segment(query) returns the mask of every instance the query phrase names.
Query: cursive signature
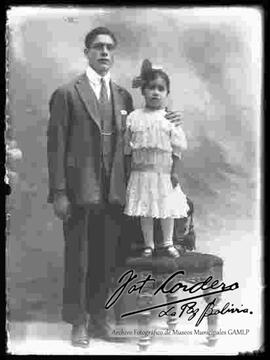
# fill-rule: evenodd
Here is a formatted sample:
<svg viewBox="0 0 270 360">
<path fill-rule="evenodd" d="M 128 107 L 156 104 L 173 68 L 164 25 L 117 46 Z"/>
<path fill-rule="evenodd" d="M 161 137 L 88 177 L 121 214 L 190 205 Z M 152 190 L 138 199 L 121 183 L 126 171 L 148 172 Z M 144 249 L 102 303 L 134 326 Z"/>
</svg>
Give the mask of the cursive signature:
<svg viewBox="0 0 270 360">
<path fill-rule="evenodd" d="M 180 290 L 189 294 L 193 294 L 200 290 L 210 290 L 206 293 L 194 296 L 190 296 L 177 300 L 148 307 L 141 309 L 128 312 L 121 315 L 122 318 L 140 313 L 149 310 L 160 308 L 171 305 L 196 299 L 198 298 L 216 294 L 228 291 L 233 291 L 239 288 L 238 281 L 228 286 L 223 282 L 219 282 L 219 280 L 212 281 L 212 276 L 210 276 L 205 280 L 192 285 L 187 285 L 180 282 L 175 283 L 176 277 L 185 273 L 182 269 L 174 273 L 165 280 L 155 291 L 153 295 L 155 296 L 159 293 L 168 294 L 168 293 L 173 294 Z M 137 293 L 141 293 L 143 288 L 150 284 L 154 285 L 156 279 L 149 274 L 143 279 L 138 281 L 133 281 L 139 277 L 133 270 L 128 270 L 119 278 L 118 282 L 120 285 L 109 298 L 105 304 L 105 308 L 108 309 L 114 305 L 124 293 L 128 294 Z M 190 302 L 182 306 L 184 310 L 183 311 L 187 310 L 192 312 L 193 317 L 198 313 L 194 309 L 197 303 L 196 302 Z M 209 313 L 210 308 L 206 309 Z"/>
<path fill-rule="evenodd" d="M 227 313 L 247 313 L 254 314 L 246 308 L 240 309 L 231 305 L 229 301 L 225 304 L 221 310 L 215 308 L 216 302 L 216 297 L 210 302 L 208 303 L 200 315 L 195 325 L 196 327 L 201 323 L 203 319 L 210 316 L 223 315 Z M 192 301 L 182 305 L 180 308 L 181 309 L 178 318 L 180 318 L 184 314 L 190 315 L 187 320 L 189 321 L 196 317 L 199 311 L 199 308 L 196 301 Z M 177 315 L 175 306 L 173 306 L 168 309 L 161 311 L 158 316 L 161 317 L 165 316 L 170 317 L 176 317 Z"/>
</svg>

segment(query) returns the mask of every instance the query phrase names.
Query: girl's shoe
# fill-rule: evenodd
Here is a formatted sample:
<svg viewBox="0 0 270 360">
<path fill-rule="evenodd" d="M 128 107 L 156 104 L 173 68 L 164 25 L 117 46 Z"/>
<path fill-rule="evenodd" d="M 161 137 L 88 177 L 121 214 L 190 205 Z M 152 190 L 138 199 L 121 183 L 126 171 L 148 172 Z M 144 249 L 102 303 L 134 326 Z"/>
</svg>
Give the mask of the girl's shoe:
<svg viewBox="0 0 270 360">
<path fill-rule="evenodd" d="M 180 256 L 180 254 L 176 248 L 172 245 L 162 248 L 158 249 L 158 255 L 161 256 L 165 256 L 173 258 L 179 258 Z"/>
<path fill-rule="evenodd" d="M 153 249 L 150 247 L 145 247 L 142 251 L 140 256 L 144 258 L 151 258 L 153 254 Z"/>
</svg>

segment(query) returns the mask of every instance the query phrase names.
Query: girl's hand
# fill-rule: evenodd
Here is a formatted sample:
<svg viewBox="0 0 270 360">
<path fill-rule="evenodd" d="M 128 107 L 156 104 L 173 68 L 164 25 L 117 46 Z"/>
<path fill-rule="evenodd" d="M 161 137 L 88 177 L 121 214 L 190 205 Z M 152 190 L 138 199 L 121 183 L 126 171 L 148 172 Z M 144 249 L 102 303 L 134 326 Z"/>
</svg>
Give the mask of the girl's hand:
<svg viewBox="0 0 270 360">
<path fill-rule="evenodd" d="M 171 180 L 173 188 L 175 188 L 179 183 L 179 179 L 177 174 L 173 172 L 171 174 Z"/>
<path fill-rule="evenodd" d="M 183 115 L 179 112 L 181 111 L 167 111 L 165 115 L 165 118 L 175 125 L 175 126 L 179 126 L 183 124 Z"/>
</svg>

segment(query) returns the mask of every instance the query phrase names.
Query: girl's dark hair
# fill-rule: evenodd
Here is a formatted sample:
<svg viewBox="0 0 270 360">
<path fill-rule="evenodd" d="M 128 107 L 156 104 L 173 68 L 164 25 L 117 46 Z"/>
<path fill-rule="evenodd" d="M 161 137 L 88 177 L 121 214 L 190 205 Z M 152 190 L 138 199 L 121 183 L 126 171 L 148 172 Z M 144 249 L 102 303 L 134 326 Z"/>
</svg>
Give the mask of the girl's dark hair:
<svg viewBox="0 0 270 360">
<path fill-rule="evenodd" d="M 109 35 L 112 39 L 114 42 L 115 47 L 117 45 L 117 41 L 115 36 L 110 30 L 105 27 L 98 27 L 96 28 L 95 28 L 88 33 L 85 38 L 85 46 L 86 48 L 90 48 L 93 42 L 98 35 Z"/>
<path fill-rule="evenodd" d="M 167 93 L 169 94 L 170 90 L 170 80 L 168 76 L 163 70 L 159 69 L 151 69 L 141 75 L 142 79 L 142 84 L 141 89 L 142 95 L 143 93 L 145 88 L 147 88 L 147 87 L 151 81 L 158 79 L 156 78 L 161 78 L 165 81 L 167 89 Z"/>
</svg>

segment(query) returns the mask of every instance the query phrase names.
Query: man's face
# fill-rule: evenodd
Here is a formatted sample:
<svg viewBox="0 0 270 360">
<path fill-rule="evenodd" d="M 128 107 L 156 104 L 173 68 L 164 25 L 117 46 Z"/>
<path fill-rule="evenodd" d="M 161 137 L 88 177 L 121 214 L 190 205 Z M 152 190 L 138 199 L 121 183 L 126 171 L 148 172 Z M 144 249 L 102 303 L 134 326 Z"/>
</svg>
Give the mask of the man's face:
<svg viewBox="0 0 270 360">
<path fill-rule="evenodd" d="M 85 49 L 85 54 L 88 60 L 90 66 L 99 74 L 103 76 L 108 72 L 113 64 L 114 59 L 113 54 L 115 46 L 113 39 L 109 35 L 103 34 L 105 35 L 101 34 L 96 36 L 89 49 Z"/>
</svg>

